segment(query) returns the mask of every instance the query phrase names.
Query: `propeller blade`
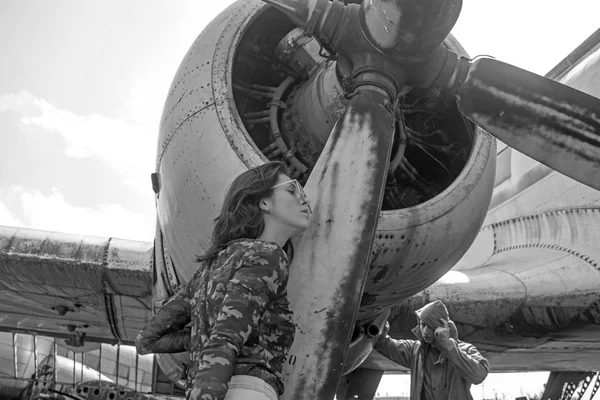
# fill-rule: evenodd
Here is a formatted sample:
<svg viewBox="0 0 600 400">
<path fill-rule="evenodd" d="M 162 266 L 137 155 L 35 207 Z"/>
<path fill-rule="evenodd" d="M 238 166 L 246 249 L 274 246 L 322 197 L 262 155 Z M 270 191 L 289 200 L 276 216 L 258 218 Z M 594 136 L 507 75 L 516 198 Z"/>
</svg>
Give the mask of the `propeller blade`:
<svg viewBox="0 0 600 400">
<path fill-rule="evenodd" d="M 505 63 L 489 58 L 481 58 L 471 61 L 466 79 L 456 93 L 459 110 L 475 123 L 508 145 L 555 170 L 596 189 L 600 190 L 600 99 L 594 97 L 559 83 Z"/>
<path fill-rule="evenodd" d="M 360 86 L 351 100 L 344 114 L 337 122 L 306 184 L 306 192 L 312 203 L 314 212 L 310 226 L 300 237 L 294 240 L 295 254 L 290 267 L 288 294 L 297 328 L 294 342 L 284 364 L 285 392 L 281 399 L 333 399 L 340 379 L 363 291 L 383 196 L 393 136 L 394 120 L 389 104 L 391 99 L 382 91 L 371 86 Z"/>
</svg>

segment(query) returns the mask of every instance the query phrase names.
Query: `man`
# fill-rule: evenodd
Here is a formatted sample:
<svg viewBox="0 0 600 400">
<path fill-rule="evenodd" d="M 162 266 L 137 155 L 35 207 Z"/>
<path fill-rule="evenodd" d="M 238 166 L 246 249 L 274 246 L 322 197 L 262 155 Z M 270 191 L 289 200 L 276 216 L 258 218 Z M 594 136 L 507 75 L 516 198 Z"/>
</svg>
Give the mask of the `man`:
<svg viewBox="0 0 600 400">
<path fill-rule="evenodd" d="M 459 340 L 455 324 L 449 320 L 449 315 L 445 306 L 441 301 L 437 300 L 416 311 L 418 324 L 412 331 L 419 340 L 398 340 L 390 338 L 387 334 L 389 327 L 387 321 L 382 336 L 374 347 L 382 354 L 398 364 L 411 369 L 411 400 L 472 400 L 470 389 L 471 384 L 480 384 L 486 377 L 489 370 L 488 362 L 473 345 Z"/>
</svg>

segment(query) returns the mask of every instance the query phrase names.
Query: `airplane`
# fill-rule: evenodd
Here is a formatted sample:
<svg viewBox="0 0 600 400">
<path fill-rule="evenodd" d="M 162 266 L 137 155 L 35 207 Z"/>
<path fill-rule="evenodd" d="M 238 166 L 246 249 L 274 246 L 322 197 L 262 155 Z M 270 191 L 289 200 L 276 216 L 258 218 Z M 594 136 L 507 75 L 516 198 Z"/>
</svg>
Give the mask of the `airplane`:
<svg viewBox="0 0 600 400">
<path fill-rule="evenodd" d="M 541 342 L 532 341 L 527 322 L 545 314 L 534 307 L 554 299 L 570 306 L 569 312 L 539 328 L 545 333 L 567 326 L 595 301 L 593 287 L 573 299 L 566 288 L 560 300 L 543 294 L 527 303 L 515 287 L 520 270 L 503 274 L 486 265 L 471 243 L 482 243 L 491 260 L 525 257 L 532 263 L 544 247 L 512 242 L 516 227 L 527 227 L 526 221 L 553 220 L 551 227 L 580 223 L 578 219 L 560 219 L 550 212 L 566 213 L 566 209 L 525 212 L 517 194 L 527 181 L 509 178 L 494 190 L 496 180 L 496 137 L 513 148 L 582 183 L 573 184 L 592 197 L 600 187 L 598 168 L 599 99 L 485 56 L 471 60 L 449 32 L 460 13 L 461 1 L 428 1 L 425 9 L 410 2 L 301 0 L 236 1 L 204 29 L 189 51 L 175 76 L 161 119 L 156 168 L 150 179 L 156 196 L 157 226 L 154 244 L 1 227 L 2 298 L 0 326 L 5 330 L 67 339 L 72 343 L 131 344 L 151 312 L 191 277 L 197 266 L 193 258 L 209 244 L 213 220 L 228 183 L 243 170 L 273 159 L 284 160 L 303 184 L 315 210 L 310 230 L 295 241 L 296 254 L 290 269 L 290 298 L 299 330 L 287 360 L 285 398 L 349 399 L 355 386 L 370 387 L 380 379 L 367 367 L 377 355 L 370 352 L 385 320 L 391 318 L 394 334 L 407 324 L 398 322 L 421 298 L 448 297 L 452 316 L 468 339 L 499 353 L 492 366 L 517 367 L 511 348 L 543 349 Z M 598 70 L 597 36 L 593 46 L 555 77 L 569 84 L 598 97 L 600 93 L 592 77 Z M 184 355 L 155 357 L 162 372 L 176 382 L 182 374 Z M 456 264 L 469 283 L 433 285 Z M 505 233 L 508 247 L 497 254 L 490 237 Z M 558 356 L 551 367 L 537 364 L 535 368 L 566 372 Z M 115 395 L 114 389 L 102 386 L 97 396 Z M 342 375 L 355 378 L 340 393 Z M 410 298 L 399 315 L 392 307 Z M 497 209 L 492 220 L 487 208 L 495 201 Z M 591 270 L 585 283 L 593 286 L 595 274 Z M 600 369 L 592 360 L 585 372 Z M 547 243 L 548 249 L 557 250 L 557 243 Z M 493 293 L 504 284 L 509 291 Z M 580 353 L 566 368 L 574 368 Z M 599 324 L 592 312 L 591 326 Z M 506 329 L 497 333 L 497 321 Z M 593 228 L 584 231 L 593 239 Z"/>
</svg>

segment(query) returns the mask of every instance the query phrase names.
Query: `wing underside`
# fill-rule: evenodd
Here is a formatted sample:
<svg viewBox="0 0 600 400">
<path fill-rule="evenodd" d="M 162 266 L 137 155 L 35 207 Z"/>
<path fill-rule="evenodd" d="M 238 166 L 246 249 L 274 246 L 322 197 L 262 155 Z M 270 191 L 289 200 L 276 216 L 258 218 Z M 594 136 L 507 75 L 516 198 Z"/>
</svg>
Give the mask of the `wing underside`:
<svg viewBox="0 0 600 400">
<path fill-rule="evenodd" d="M 152 263 L 153 251 L 151 243 L 138 242 L 6 227 L 0 227 L 0 331 L 32 333 L 78 341 L 131 344 L 151 314 L 152 298 Z"/>
</svg>

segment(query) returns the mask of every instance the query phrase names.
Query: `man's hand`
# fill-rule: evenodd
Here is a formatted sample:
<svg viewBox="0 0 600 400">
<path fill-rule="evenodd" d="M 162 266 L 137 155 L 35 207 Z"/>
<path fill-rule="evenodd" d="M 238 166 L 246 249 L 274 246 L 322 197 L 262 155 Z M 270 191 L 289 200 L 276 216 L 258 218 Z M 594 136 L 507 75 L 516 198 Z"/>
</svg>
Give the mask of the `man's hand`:
<svg viewBox="0 0 600 400">
<path fill-rule="evenodd" d="M 386 320 L 382 328 L 381 335 L 381 337 L 385 337 L 388 333 L 390 329 L 390 325 L 388 321 Z"/>
<path fill-rule="evenodd" d="M 388 321 L 386 321 L 383 325 L 375 343 L 373 344 L 376 345 L 380 343 L 385 343 L 387 335 L 388 331 L 389 333 L 390 326 Z"/>
<path fill-rule="evenodd" d="M 449 325 L 448 321 L 443 318 L 439 318 L 442 324 L 442 327 L 437 327 L 434 333 L 435 341 L 434 345 L 441 350 L 449 350 L 453 347 L 452 342 L 450 335 Z"/>
</svg>

